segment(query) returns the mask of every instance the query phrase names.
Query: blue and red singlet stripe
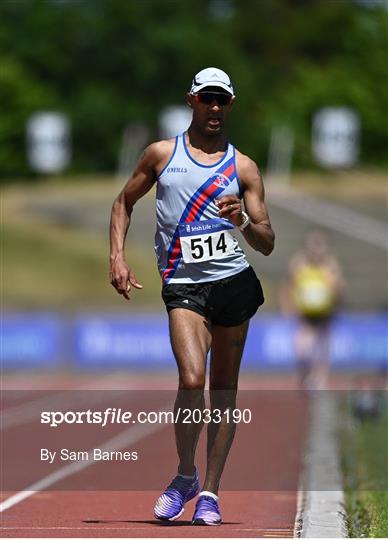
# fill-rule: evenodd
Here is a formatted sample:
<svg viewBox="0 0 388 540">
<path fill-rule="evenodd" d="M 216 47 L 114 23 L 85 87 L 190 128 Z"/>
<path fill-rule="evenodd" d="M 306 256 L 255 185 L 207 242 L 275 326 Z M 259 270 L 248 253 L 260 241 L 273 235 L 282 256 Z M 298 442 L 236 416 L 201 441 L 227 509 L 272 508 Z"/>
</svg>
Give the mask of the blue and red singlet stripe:
<svg viewBox="0 0 388 540">
<path fill-rule="evenodd" d="M 213 165 L 204 165 L 196 161 L 190 154 L 186 145 L 185 134 L 176 137 L 174 152 L 169 161 L 159 176 L 157 186 L 156 206 L 157 228 L 155 238 L 155 249 L 158 261 L 158 266 L 164 285 L 171 283 L 194 283 L 212 281 L 233 275 L 240 272 L 249 266 L 242 250 L 235 239 L 235 253 L 222 259 L 187 264 L 182 260 L 182 256 L 179 233 L 179 224 L 196 221 L 218 218 L 218 208 L 214 200 L 224 195 L 240 195 L 241 191 L 235 163 L 235 148 L 229 143 L 223 158 Z"/>
</svg>

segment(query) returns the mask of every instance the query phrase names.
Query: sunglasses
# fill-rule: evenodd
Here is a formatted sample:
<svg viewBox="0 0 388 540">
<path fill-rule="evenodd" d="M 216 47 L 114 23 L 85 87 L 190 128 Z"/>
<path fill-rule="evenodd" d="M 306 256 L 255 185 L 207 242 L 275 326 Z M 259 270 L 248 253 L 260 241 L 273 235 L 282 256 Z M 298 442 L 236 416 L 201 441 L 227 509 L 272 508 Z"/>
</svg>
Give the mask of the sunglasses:
<svg viewBox="0 0 388 540">
<path fill-rule="evenodd" d="M 232 96 L 228 94 L 224 93 L 210 92 L 201 92 L 195 95 L 195 99 L 197 102 L 209 105 L 215 100 L 219 106 L 224 106 L 230 104 L 232 100 Z"/>
</svg>

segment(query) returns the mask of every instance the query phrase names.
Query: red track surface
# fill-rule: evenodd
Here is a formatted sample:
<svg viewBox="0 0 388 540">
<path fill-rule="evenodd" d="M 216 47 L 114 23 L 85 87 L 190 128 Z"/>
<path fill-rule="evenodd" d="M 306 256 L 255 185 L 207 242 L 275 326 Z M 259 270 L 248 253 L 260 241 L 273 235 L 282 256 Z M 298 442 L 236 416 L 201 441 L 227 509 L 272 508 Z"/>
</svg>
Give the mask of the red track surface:
<svg viewBox="0 0 388 540">
<path fill-rule="evenodd" d="M 259 428 L 254 432 L 239 427 L 231 454 L 226 466 L 224 483 L 229 489 L 240 481 L 242 476 L 259 478 L 262 491 L 252 490 L 236 491 L 221 491 L 220 504 L 224 521 L 221 527 L 191 527 L 190 522 L 194 507 L 194 501 L 187 504 L 185 513 L 179 521 L 167 525 L 153 519 L 152 508 L 159 491 L 52 491 L 63 487 L 57 483 L 48 490 L 36 493 L 1 513 L 1 536 L 6 537 L 201 537 L 292 537 L 295 518 L 298 480 L 300 471 L 303 444 L 306 431 L 306 416 L 303 402 L 286 393 L 280 400 L 272 399 L 262 401 Z M 130 384 L 122 377 L 83 378 L 70 376 L 24 377 L 11 376 L 3 378 L 3 388 L 58 389 L 81 387 L 98 388 L 174 388 L 175 375 L 164 375 L 157 378 L 149 376 L 131 377 Z M 168 483 L 175 466 L 175 457 L 173 449 L 173 438 L 161 437 L 159 433 L 153 433 L 137 443 L 136 448 L 144 457 L 145 463 L 154 456 L 160 471 L 160 490 Z M 278 388 L 292 388 L 292 381 L 284 378 L 249 377 L 242 379 L 241 387 L 273 389 Z M 10 427 L 9 432 L 19 445 L 28 444 L 24 436 L 26 425 Z M 78 473 L 80 483 L 98 472 L 99 465 L 94 465 Z M 203 436 L 198 451 L 200 471 L 204 467 L 205 441 Z M 36 481 L 48 473 L 36 470 Z M 13 494 L 3 493 L 3 501 Z M 274 485 L 280 488 L 275 491 L 270 488 Z"/>
<path fill-rule="evenodd" d="M 194 502 L 188 503 L 184 514 L 180 520 L 170 525 L 166 525 L 153 519 L 151 510 L 158 492 L 47 492 L 38 494 L 3 513 L 2 537 L 167 537 L 292 537 L 296 504 L 295 493 L 251 492 L 221 492 L 221 505 L 224 522 L 221 527 L 194 527 L 189 524 L 194 507 Z"/>
</svg>

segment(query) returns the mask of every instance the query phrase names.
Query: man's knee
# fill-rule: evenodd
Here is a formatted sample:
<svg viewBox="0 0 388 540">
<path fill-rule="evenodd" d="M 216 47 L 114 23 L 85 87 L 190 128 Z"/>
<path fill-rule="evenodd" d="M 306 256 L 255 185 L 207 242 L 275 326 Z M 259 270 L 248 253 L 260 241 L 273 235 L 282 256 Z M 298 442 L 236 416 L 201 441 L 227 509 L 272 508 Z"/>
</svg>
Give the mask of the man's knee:
<svg viewBox="0 0 388 540">
<path fill-rule="evenodd" d="M 203 390 L 205 386 L 205 374 L 201 373 L 190 372 L 180 373 L 179 382 L 179 390 Z"/>
</svg>

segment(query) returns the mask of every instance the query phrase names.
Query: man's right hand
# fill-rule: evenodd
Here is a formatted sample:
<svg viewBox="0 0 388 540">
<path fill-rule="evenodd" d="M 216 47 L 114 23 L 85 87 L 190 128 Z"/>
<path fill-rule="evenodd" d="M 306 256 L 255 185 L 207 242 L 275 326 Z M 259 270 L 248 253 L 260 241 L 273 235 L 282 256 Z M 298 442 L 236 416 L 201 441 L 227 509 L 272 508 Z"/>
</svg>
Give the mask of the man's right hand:
<svg viewBox="0 0 388 540">
<path fill-rule="evenodd" d="M 123 257 L 116 257 L 111 263 L 111 267 L 109 276 L 110 278 L 110 282 L 120 295 L 124 296 L 125 299 L 130 300 L 130 291 L 132 286 L 138 289 L 142 289 L 143 287 L 137 280 L 133 271 L 129 267 L 127 263 Z"/>
</svg>

